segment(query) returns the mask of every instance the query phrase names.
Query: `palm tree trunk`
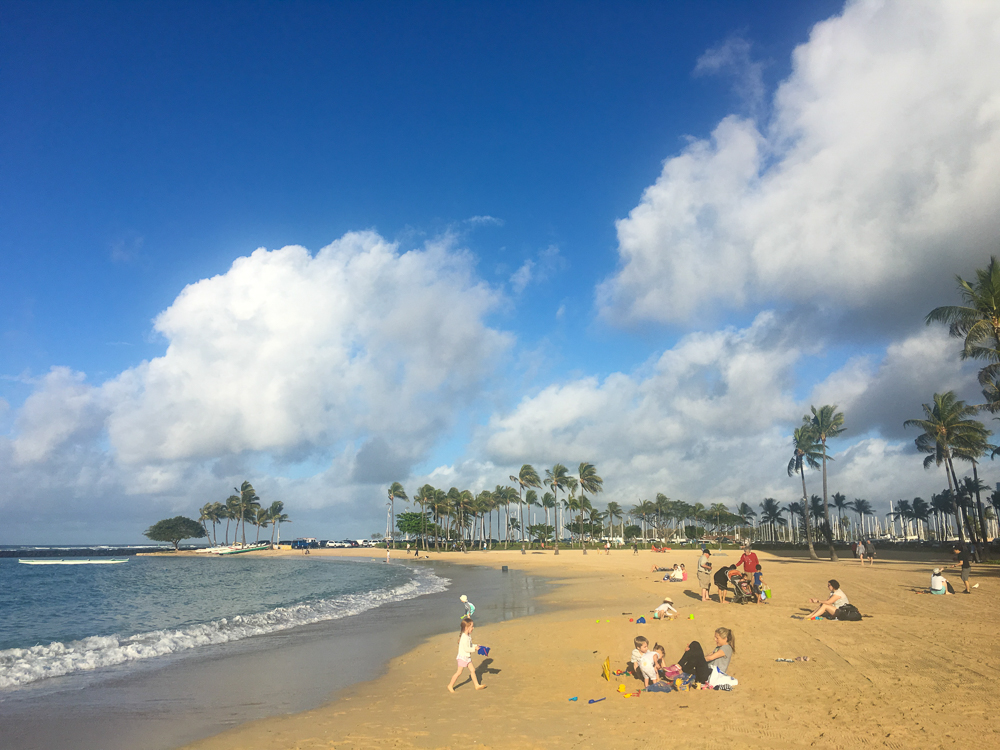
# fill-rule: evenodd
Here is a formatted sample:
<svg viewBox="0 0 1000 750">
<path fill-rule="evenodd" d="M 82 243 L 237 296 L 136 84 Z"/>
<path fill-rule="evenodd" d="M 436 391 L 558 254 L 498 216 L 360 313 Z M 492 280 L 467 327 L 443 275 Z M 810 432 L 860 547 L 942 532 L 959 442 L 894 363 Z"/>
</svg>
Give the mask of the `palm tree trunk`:
<svg viewBox="0 0 1000 750">
<path fill-rule="evenodd" d="M 823 501 L 824 518 L 826 523 L 826 527 L 830 535 L 827 539 L 830 555 L 831 562 L 838 562 L 839 560 L 833 541 L 833 530 L 829 512 L 827 496 L 827 467 L 826 444 L 824 437 L 823 444 L 823 461 L 822 465 Z"/>
<path fill-rule="evenodd" d="M 815 550 L 810 529 L 809 517 L 810 513 L 809 503 L 804 476 L 804 462 L 799 465 L 803 492 L 803 515 L 805 523 L 805 529 L 809 554 L 810 558 L 814 560 L 818 560 L 818 556 Z"/>
<path fill-rule="evenodd" d="M 973 475 L 975 486 L 977 509 L 980 527 L 980 538 L 982 541 L 982 548 L 980 552 L 980 562 L 984 561 L 986 554 L 985 545 L 989 535 L 985 517 L 984 508 L 981 498 L 976 461 L 972 461 Z"/>
</svg>

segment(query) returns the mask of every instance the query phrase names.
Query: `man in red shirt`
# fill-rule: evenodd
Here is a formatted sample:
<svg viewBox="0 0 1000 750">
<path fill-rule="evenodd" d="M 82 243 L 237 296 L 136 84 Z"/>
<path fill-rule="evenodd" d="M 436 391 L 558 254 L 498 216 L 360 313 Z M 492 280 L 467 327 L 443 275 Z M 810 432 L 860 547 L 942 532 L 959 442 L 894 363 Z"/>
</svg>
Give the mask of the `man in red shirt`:
<svg viewBox="0 0 1000 750">
<path fill-rule="evenodd" d="M 743 550 L 744 550 L 742 555 L 737 562 L 737 565 L 742 564 L 745 572 L 751 577 L 756 572 L 759 561 L 757 555 L 751 551 L 750 544 L 745 544 Z"/>
</svg>

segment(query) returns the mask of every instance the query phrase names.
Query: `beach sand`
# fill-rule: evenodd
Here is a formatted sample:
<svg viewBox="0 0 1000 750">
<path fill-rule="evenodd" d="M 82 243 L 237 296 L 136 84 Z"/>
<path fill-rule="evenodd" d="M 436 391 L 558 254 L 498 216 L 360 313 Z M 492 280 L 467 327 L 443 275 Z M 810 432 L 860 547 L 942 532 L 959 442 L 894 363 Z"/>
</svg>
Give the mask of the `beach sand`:
<svg viewBox="0 0 1000 750">
<path fill-rule="evenodd" d="M 308 712 L 256 721 L 189 746 L 201 750 L 305 748 L 645 748 L 659 744 L 706 748 L 867 748 L 1000 747 L 991 698 L 1000 664 L 996 622 L 999 570 L 979 565 L 971 582 L 980 584 L 973 594 L 939 597 L 914 593 L 928 585 L 932 566 L 949 560 L 933 553 L 861 567 L 856 560 L 810 562 L 803 557 L 758 553 L 774 601 L 762 606 L 701 602 L 696 581 L 663 584 L 650 566 L 682 561 L 693 572 L 698 552 L 691 550 L 662 554 L 616 550 L 610 555 L 565 550 L 559 555 L 495 551 L 435 556 L 460 564 L 505 565 L 557 583 L 543 596 L 546 613 L 495 624 L 479 618 L 473 640 L 492 648 L 481 679 L 487 690 L 474 691 L 466 676 L 451 695 L 445 687 L 455 667 L 458 632 L 436 635 L 391 663 L 385 676 L 348 688 L 329 704 Z M 610 655 L 613 669 L 623 669 L 636 634 L 665 645 L 668 663 L 677 660 L 690 640 L 711 644 L 713 631 L 722 625 L 734 631 L 737 650 L 729 671 L 741 682 L 732 692 L 700 691 L 622 697 L 616 692 L 620 679 L 603 680 L 600 663 Z M 807 610 L 809 597 L 826 597 L 826 581 L 834 577 L 866 617 L 862 622 L 812 622 L 790 618 Z M 651 621 L 650 610 L 669 595 L 682 615 L 674 621 Z M 808 656 L 808 662 L 778 663 L 774 659 Z M 950 580 L 961 590 L 957 571 L 950 571 Z M 714 560 L 735 562 L 738 552 Z M 643 625 L 629 621 L 641 615 L 650 621 Z M 629 689 L 641 684 L 625 676 Z"/>
</svg>

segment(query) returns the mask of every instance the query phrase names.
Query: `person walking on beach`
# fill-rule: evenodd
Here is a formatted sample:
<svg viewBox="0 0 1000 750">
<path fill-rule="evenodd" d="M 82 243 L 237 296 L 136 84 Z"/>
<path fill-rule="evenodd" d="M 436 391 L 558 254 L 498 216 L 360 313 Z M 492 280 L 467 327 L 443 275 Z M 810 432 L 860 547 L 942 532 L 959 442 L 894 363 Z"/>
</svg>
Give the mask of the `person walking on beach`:
<svg viewBox="0 0 1000 750">
<path fill-rule="evenodd" d="M 874 560 L 876 555 L 876 551 L 871 539 L 866 539 L 864 547 L 864 554 L 869 560 L 871 566 L 875 565 L 874 564 Z M 863 565 L 863 559 L 862 562 Z"/>
<path fill-rule="evenodd" d="M 458 651 L 456 659 L 458 668 L 447 686 L 448 692 L 455 693 L 454 685 L 464 669 L 468 668 L 471 676 L 471 680 L 476 690 L 484 689 L 486 687 L 479 683 L 476 672 L 472 665 L 472 655 L 480 647 L 473 643 L 471 638 L 474 627 L 473 620 L 463 617 L 460 627 L 460 635 Z"/>
<path fill-rule="evenodd" d="M 460 595 L 460 601 L 463 603 L 465 610 L 464 618 L 471 619 L 474 615 L 476 609 L 474 604 L 469 601 L 466 595 Z"/>
<path fill-rule="evenodd" d="M 633 541 L 632 550 L 633 548 L 633 553 L 634 555 L 638 555 L 638 547 L 637 542 Z"/>
<path fill-rule="evenodd" d="M 711 573 L 711 564 L 710 560 L 711 552 L 706 549 L 698 560 L 697 569 L 697 575 L 699 583 L 702 589 L 702 601 L 708 602 L 712 582 Z"/>
<path fill-rule="evenodd" d="M 953 550 L 956 557 L 956 563 L 948 567 L 951 568 L 961 566 L 961 577 L 965 589 L 964 594 L 971 594 L 969 580 L 973 555 L 969 549 L 961 550 L 956 546 Z"/>
</svg>

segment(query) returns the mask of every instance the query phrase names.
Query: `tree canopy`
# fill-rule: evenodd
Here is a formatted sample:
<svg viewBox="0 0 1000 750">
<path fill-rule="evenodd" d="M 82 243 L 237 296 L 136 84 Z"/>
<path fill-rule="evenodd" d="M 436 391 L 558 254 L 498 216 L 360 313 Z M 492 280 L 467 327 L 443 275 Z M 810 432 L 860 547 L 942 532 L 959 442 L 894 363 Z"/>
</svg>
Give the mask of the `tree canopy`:
<svg viewBox="0 0 1000 750">
<path fill-rule="evenodd" d="M 145 536 L 153 541 L 166 542 L 172 543 L 176 551 L 181 540 L 191 538 L 202 538 L 207 536 L 205 530 L 199 522 L 184 516 L 176 516 L 176 517 L 159 521 L 144 532 Z"/>
</svg>

